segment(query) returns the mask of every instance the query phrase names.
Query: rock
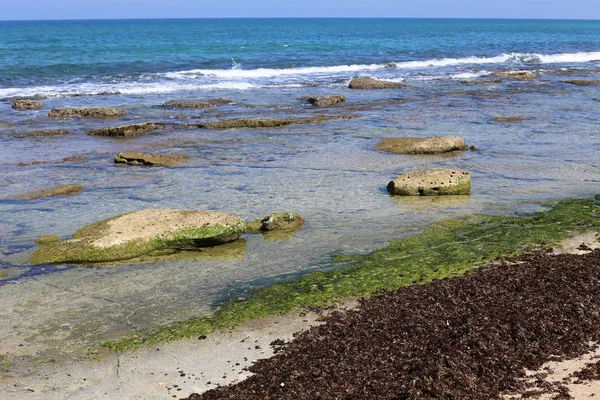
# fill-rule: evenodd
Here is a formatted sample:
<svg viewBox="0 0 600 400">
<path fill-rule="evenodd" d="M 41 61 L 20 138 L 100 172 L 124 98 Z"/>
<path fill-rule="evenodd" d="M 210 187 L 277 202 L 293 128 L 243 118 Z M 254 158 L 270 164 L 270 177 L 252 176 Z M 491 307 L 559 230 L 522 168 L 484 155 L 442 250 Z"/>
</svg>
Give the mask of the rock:
<svg viewBox="0 0 600 400">
<path fill-rule="evenodd" d="M 275 231 L 290 231 L 299 229 L 304 225 L 305 219 L 300 215 L 295 213 L 283 212 L 279 213 L 271 214 L 265 217 L 252 222 L 247 225 L 247 232 L 254 233 L 261 233 Z"/>
<path fill-rule="evenodd" d="M 411 88 L 411 86 L 402 83 L 386 81 L 378 80 L 370 78 L 353 78 L 349 84 L 349 89 L 359 89 L 363 90 L 372 89 L 402 89 Z"/>
<path fill-rule="evenodd" d="M 74 195 L 84 190 L 85 186 L 76 184 L 71 184 L 69 185 L 62 185 L 57 187 L 29 192 L 15 197 L 14 199 L 19 200 L 25 200 L 25 201 L 38 199 L 44 197 L 65 196 L 70 195 Z"/>
<path fill-rule="evenodd" d="M 596 86 L 600 85 L 600 80 L 564 80 L 560 82 L 576 85 L 583 86 Z"/>
<path fill-rule="evenodd" d="M 346 100 L 345 96 L 337 95 L 329 95 L 331 96 L 314 97 L 310 97 L 306 98 L 306 101 L 315 106 L 320 107 L 325 107 L 334 105 L 340 103 L 345 102 Z"/>
<path fill-rule="evenodd" d="M 375 148 L 381 151 L 400 154 L 436 154 L 469 149 L 462 138 L 458 136 L 441 136 L 439 137 L 413 138 L 392 138 L 383 140 L 377 144 Z"/>
<path fill-rule="evenodd" d="M 48 136 L 57 136 L 70 134 L 71 132 L 67 130 L 43 130 L 39 131 L 36 131 L 32 132 L 22 135 L 24 137 Z"/>
<path fill-rule="evenodd" d="M 185 250 L 223 244 L 239 239 L 245 230 L 245 223 L 241 218 L 218 212 L 187 210 L 149 209 L 116 216 L 84 227 L 73 234 L 73 239 L 43 243 L 29 261 L 32 264 L 61 263 L 91 263 L 127 260 L 161 250 L 170 249 Z"/>
<path fill-rule="evenodd" d="M 244 118 L 224 120 L 213 122 L 189 125 L 188 126 L 206 129 L 220 129 L 243 128 L 260 128 L 279 127 L 294 124 L 301 124 L 318 123 L 331 120 L 340 119 L 349 119 L 356 118 L 356 116 L 315 116 L 315 117 L 276 119 L 272 120 L 265 119 L 259 120 L 244 119 Z"/>
<path fill-rule="evenodd" d="M 59 237 L 56 235 L 45 235 L 47 236 L 43 236 L 35 240 L 35 243 L 40 244 L 50 243 L 59 241 Z"/>
<path fill-rule="evenodd" d="M 203 101 L 194 101 L 176 100 L 172 100 L 167 102 L 162 105 L 166 107 L 187 108 L 205 108 L 214 107 L 231 104 L 234 102 L 230 99 L 226 98 L 217 98 L 215 99 L 210 99 Z"/>
<path fill-rule="evenodd" d="M 190 157 L 183 154 L 149 154 L 133 152 L 121 152 L 114 159 L 114 163 L 121 163 L 131 165 L 163 166 L 173 167 L 186 162 Z"/>
<path fill-rule="evenodd" d="M 539 76 L 538 75 L 531 72 L 525 71 L 506 71 L 502 72 L 494 72 L 490 75 L 492 76 L 511 79 L 517 79 L 524 80 L 535 79 Z"/>
<path fill-rule="evenodd" d="M 74 117 L 95 118 L 109 118 L 121 116 L 129 114 L 129 111 L 121 109 L 109 107 L 99 107 L 97 108 L 56 108 L 52 109 L 49 113 L 49 117 L 56 118 L 70 118 Z"/>
<path fill-rule="evenodd" d="M 12 103 L 12 107 L 13 109 L 22 110 L 38 110 L 42 108 L 43 107 L 42 103 L 32 100 L 16 100 Z"/>
<path fill-rule="evenodd" d="M 466 170 L 456 169 L 425 169 L 408 172 L 398 177 L 387 185 L 387 189 L 390 194 L 397 195 L 417 196 L 418 195 L 466 195 L 470 194 L 471 183 L 470 172 Z"/>
<path fill-rule="evenodd" d="M 128 137 L 135 136 L 149 132 L 155 130 L 164 129 L 165 125 L 148 122 L 146 123 L 142 123 L 134 124 L 112 127 L 102 128 L 88 131 L 88 135 L 108 136 L 115 137 Z"/>
<path fill-rule="evenodd" d="M 525 118 L 524 117 L 516 116 L 509 116 L 507 117 L 494 117 L 491 119 L 495 122 L 520 122 L 525 121 Z"/>
</svg>

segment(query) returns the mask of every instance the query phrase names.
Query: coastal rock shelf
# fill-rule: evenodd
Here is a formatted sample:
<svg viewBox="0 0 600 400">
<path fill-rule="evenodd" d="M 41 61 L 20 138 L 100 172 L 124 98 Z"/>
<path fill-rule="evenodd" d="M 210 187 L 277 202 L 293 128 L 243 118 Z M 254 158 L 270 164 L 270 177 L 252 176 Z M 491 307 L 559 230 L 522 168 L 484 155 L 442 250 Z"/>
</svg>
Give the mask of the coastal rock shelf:
<svg viewBox="0 0 600 400">
<path fill-rule="evenodd" d="M 73 234 L 73 239 L 60 241 L 42 240 L 41 246 L 30 260 L 30 264 L 44 264 L 69 262 L 76 263 L 94 263 L 126 260 L 156 251 L 167 249 L 190 249 L 224 244 L 239 239 L 245 230 L 245 223 L 241 218 L 218 212 L 187 210 L 149 209 L 116 216 L 84 227 Z"/>
</svg>

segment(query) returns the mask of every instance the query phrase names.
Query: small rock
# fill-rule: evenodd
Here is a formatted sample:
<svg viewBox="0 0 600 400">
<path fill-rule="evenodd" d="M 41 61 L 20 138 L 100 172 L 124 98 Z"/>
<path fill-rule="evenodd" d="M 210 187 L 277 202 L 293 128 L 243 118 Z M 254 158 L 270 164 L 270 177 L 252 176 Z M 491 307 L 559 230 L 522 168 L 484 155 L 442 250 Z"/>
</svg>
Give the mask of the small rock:
<svg viewBox="0 0 600 400">
<path fill-rule="evenodd" d="M 306 98 L 306 101 L 315 106 L 320 107 L 325 107 L 334 105 L 340 103 L 345 102 L 346 100 L 345 96 L 337 95 L 329 95 L 331 96 L 314 97 L 310 97 Z"/>
<path fill-rule="evenodd" d="M 252 222 L 247 225 L 247 232 L 254 233 L 277 231 L 290 231 L 299 229 L 304 225 L 305 219 L 300 215 L 295 213 L 283 212 L 269 215 L 265 217 Z"/>
<path fill-rule="evenodd" d="M 122 116 L 130 113 L 129 111 L 121 109 L 109 107 L 98 107 L 96 108 L 56 108 L 52 109 L 49 113 L 49 117 L 54 118 L 70 118 L 74 117 L 95 118 L 108 118 Z"/>
<path fill-rule="evenodd" d="M 13 109 L 22 110 L 38 110 L 42 108 L 43 107 L 42 103 L 32 100 L 16 100 L 12 103 L 12 107 Z"/>
<path fill-rule="evenodd" d="M 133 124 L 114 127 L 110 127 L 91 130 L 88 133 L 88 135 L 106 136 L 117 137 L 128 137 L 135 136 L 149 132 L 155 130 L 163 129 L 166 127 L 162 124 L 150 123 L 140 123 L 138 124 Z"/>
<path fill-rule="evenodd" d="M 29 192 L 15 197 L 15 199 L 20 200 L 33 200 L 38 199 L 44 197 L 63 196 L 70 195 L 74 195 L 84 190 L 85 186 L 76 184 L 69 185 L 62 185 L 57 187 Z"/>
<path fill-rule="evenodd" d="M 131 165 L 161 166 L 173 167 L 184 163 L 190 159 L 189 156 L 182 154 L 149 154 L 133 152 L 124 152 L 118 154 L 114 159 L 114 163 L 119 163 Z"/>
<path fill-rule="evenodd" d="M 471 183 L 470 172 L 466 170 L 456 169 L 425 169 L 408 172 L 398 177 L 387 185 L 387 189 L 390 194 L 397 195 L 415 196 L 422 195 L 470 195 Z"/>
<path fill-rule="evenodd" d="M 36 131 L 32 132 L 22 135 L 24 137 L 48 136 L 58 136 L 70 134 L 71 132 L 67 130 L 39 130 L 41 131 Z"/>
<path fill-rule="evenodd" d="M 600 80 L 564 80 L 560 82 L 571 84 L 573 85 L 586 86 L 596 86 L 600 85 Z"/>
<path fill-rule="evenodd" d="M 162 105 L 166 107 L 189 108 L 205 108 L 214 107 L 231 104 L 234 102 L 230 99 L 226 98 L 218 98 L 216 99 L 210 99 L 203 101 L 196 101 L 176 100 L 172 100 L 167 102 Z"/>
<path fill-rule="evenodd" d="M 377 150 L 399 154 L 436 154 L 462 150 L 466 150 L 468 147 L 460 136 L 441 136 L 439 137 L 413 138 L 392 138 L 383 140 L 376 145 Z"/>
<path fill-rule="evenodd" d="M 378 80 L 370 78 L 353 78 L 349 84 L 349 88 L 352 89 L 370 90 L 371 89 L 402 89 L 411 88 L 411 86 L 402 83 L 386 81 Z"/>
<path fill-rule="evenodd" d="M 491 119 L 495 122 L 521 122 L 527 120 L 523 117 L 517 116 L 509 116 L 505 117 L 494 117 Z"/>
<path fill-rule="evenodd" d="M 503 71 L 501 72 L 494 72 L 490 75 L 492 76 L 511 79 L 517 79 L 524 80 L 535 79 L 539 76 L 537 74 L 527 71 Z"/>
</svg>

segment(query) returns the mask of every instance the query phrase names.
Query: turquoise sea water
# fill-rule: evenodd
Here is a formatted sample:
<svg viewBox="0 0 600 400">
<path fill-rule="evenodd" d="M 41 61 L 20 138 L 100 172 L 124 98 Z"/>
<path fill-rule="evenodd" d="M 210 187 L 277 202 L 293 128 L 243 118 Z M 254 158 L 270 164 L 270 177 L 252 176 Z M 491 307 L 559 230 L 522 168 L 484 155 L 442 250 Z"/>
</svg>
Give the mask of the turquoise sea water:
<svg viewBox="0 0 600 400">
<path fill-rule="evenodd" d="M 382 246 L 389 240 L 414 233 L 438 219 L 480 212 L 510 214 L 540 210 L 543 202 L 572 197 L 590 197 L 600 192 L 600 86 L 576 86 L 565 80 L 600 80 L 600 21 L 324 19 L 232 20 L 152 20 L 0 22 L 0 270 L 9 276 L 0 280 L 0 354 L 15 356 L 15 342 L 36 344 L 17 348 L 23 364 L 36 357 L 79 356 L 83 348 L 132 332 L 146 331 L 207 312 L 230 293 L 264 285 L 288 275 L 336 267 L 331 261 L 332 254 L 364 253 Z M 304 214 L 307 224 L 289 240 L 274 242 L 250 234 L 236 255 L 92 268 L 68 265 L 31 267 L 24 263 L 39 236 L 55 234 L 64 239 L 85 225 L 125 212 L 158 207 L 220 211 L 252 219 L 282 210 Z M 434 167 L 468 168 L 473 174 L 472 196 L 433 198 L 401 198 L 388 196 L 385 188 L 389 180 L 411 169 Z M 377 141 L 392 137 L 423 137 L 458 134 L 479 150 L 441 156 L 403 156 L 374 151 Z M 356 118 L 270 129 L 182 129 L 181 125 L 233 118 L 283 118 L 349 114 Z M 192 158 L 184 168 L 125 167 L 113 164 L 113 157 L 120 151 L 183 152 Z M 122 107 L 131 113 L 114 120 L 50 119 L 47 112 L 54 107 L 88 107 L 94 106 Z M 167 129 L 128 139 L 88 136 L 89 129 L 147 121 L 164 123 Z M 87 188 L 76 196 L 23 201 L 14 199 L 22 193 L 64 184 L 81 184 Z M 364 76 L 409 84 L 411 89 L 360 91 L 347 88 L 351 77 Z M 207 109 L 176 109 L 162 106 L 171 99 L 200 100 L 229 97 L 233 104 Z M 303 96 L 346 95 L 347 102 L 330 108 L 316 108 L 300 100 Z M 11 101 L 18 98 L 36 98 L 44 105 L 39 111 L 12 110 Z M 499 71 L 529 71 L 538 77 L 530 80 L 502 79 L 492 74 Z M 70 136 L 28 137 L 26 133 L 44 129 L 68 129 Z M 522 122 L 497 123 L 493 117 L 523 116 Z"/>
</svg>

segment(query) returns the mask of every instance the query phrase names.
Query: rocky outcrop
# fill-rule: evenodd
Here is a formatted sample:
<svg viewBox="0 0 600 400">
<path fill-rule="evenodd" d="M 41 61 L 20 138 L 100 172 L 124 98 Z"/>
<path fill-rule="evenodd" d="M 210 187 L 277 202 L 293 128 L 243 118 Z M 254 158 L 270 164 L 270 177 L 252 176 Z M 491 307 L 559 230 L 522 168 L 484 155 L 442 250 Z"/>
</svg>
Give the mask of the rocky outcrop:
<svg viewBox="0 0 600 400">
<path fill-rule="evenodd" d="M 116 163 L 132 165 L 162 166 L 174 167 L 184 163 L 190 159 L 189 156 L 182 154 L 149 154 L 133 152 L 121 152 L 114 159 L 115 164 Z"/>
<path fill-rule="evenodd" d="M 381 151 L 400 154 L 436 154 L 462 150 L 467 150 L 468 147 L 460 136 L 441 136 L 439 137 L 413 138 L 392 138 L 383 140 L 377 144 L 375 148 Z"/>
<path fill-rule="evenodd" d="M 466 170 L 456 169 L 425 169 L 408 172 L 398 177 L 387 185 L 387 189 L 390 194 L 397 195 L 415 196 L 422 195 L 470 195 L 471 183 L 470 172 Z"/>
<path fill-rule="evenodd" d="M 571 84 L 573 85 L 586 86 L 596 86 L 600 85 L 600 80 L 564 80 L 560 82 Z"/>
<path fill-rule="evenodd" d="M 404 89 L 412 87 L 402 83 L 378 80 L 370 78 L 353 78 L 349 84 L 349 88 L 352 89 L 368 90 L 373 89 Z"/>
<path fill-rule="evenodd" d="M 265 217 L 252 222 L 247 225 L 247 232 L 254 233 L 262 233 L 276 231 L 293 231 L 303 227 L 305 220 L 301 215 L 295 213 L 284 212 L 280 213 L 271 214 Z"/>
<path fill-rule="evenodd" d="M 40 131 L 36 131 L 32 132 L 22 135 L 22 136 L 26 137 L 47 136 L 60 136 L 70 134 L 71 132 L 67 130 L 42 130 Z"/>
<path fill-rule="evenodd" d="M 339 95 L 328 95 L 330 96 L 314 97 L 308 97 L 304 99 L 311 104 L 318 107 L 326 107 L 341 103 L 346 101 L 346 97 Z"/>
<path fill-rule="evenodd" d="M 84 190 L 85 186 L 80 185 L 76 184 L 72 184 L 68 185 L 62 185 L 57 187 L 46 189 L 29 192 L 19 195 L 14 198 L 17 200 L 33 200 L 45 197 L 61 196 L 74 195 Z"/>
<path fill-rule="evenodd" d="M 164 107 L 181 108 L 205 108 L 221 106 L 231 104 L 234 102 L 230 99 L 226 98 L 219 98 L 215 99 L 209 99 L 202 101 L 173 100 L 167 102 L 163 104 Z"/>
<path fill-rule="evenodd" d="M 56 108 L 52 109 L 49 113 L 49 117 L 56 118 L 70 118 L 74 117 L 93 118 L 112 118 L 129 114 L 129 111 L 121 109 L 109 107 L 99 107 L 95 108 Z"/>
<path fill-rule="evenodd" d="M 12 108 L 18 110 L 38 110 L 42 108 L 43 107 L 42 103 L 32 100 L 15 100 L 12 104 Z"/>
<path fill-rule="evenodd" d="M 217 212 L 188 210 L 150 209 L 130 213 L 110 218 L 82 228 L 73 234 L 73 240 L 42 241 L 41 246 L 30 260 L 30 264 L 61 263 L 90 263 L 126 260 L 164 249 L 190 249 L 223 244 L 239 239 L 245 230 L 245 223 L 241 218 Z"/>
<path fill-rule="evenodd" d="M 88 131 L 88 135 L 102 136 L 119 137 L 128 137 L 135 136 L 149 132 L 155 130 L 163 129 L 166 127 L 161 124 L 147 122 L 147 123 L 132 124 L 113 127 L 102 128 Z"/>
<path fill-rule="evenodd" d="M 491 119 L 495 122 L 503 122 L 501 123 L 508 122 L 521 122 L 527 120 L 523 117 L 519 116 L 508 116 L 506 117 L 494 117 Z"/>
<path fill-rule="evenodd" d="M 527 71 L 503 71 L 501 72 L 494 72 L 490 75 L 493 76 L 503 78 L 525 80 L 534 79 L 538 78 L 538 75 L 534 73 Z"/>
<path fill-rule="evenodd" d="M 267 119 L 255 120 L 242 118 L 225 120 L 189 125 L 187 126 L 208 129 L 221 129 L 244 128 L 264 128 L 279 127 L 294 124 L 303 124 L 318 123 L 338 119 L 349 119 L 356 118 L 356 116 L 314 116 L 316 117 L 273 119 Z"/>
</svg>

